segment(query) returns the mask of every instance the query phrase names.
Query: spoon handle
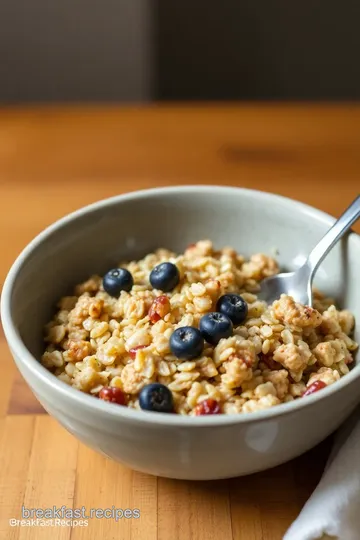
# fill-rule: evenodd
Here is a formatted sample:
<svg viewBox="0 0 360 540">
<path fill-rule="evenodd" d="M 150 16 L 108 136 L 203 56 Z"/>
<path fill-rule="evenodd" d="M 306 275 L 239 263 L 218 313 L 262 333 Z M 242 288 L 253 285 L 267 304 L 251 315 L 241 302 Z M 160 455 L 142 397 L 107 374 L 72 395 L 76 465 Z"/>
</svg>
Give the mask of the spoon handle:
<svg viewBox="0 0 360 540">
<path fill-rule="evenodd" d="M 322 261 L 337 242 L 344 234 L 356 221 L 360 216 L 360 194 L 335 223 L 315 247 L 310 254 L 307 261 L 307 266 L 311 276 L 313 275 Z"/>
</svg>

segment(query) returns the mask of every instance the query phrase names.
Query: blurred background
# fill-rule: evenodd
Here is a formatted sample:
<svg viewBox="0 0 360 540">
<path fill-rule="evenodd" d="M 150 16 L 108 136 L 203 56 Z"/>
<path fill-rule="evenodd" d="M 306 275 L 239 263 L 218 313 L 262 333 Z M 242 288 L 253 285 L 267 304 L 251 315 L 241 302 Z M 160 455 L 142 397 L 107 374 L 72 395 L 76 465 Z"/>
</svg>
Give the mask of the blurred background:
<svg viewBox="0 0 360 540">
<path fill-rule="evenodd" d="M 360 72 L 358 58 L 360 47 L 360 3 L 356 0 L 304 0 L 300 2 L 285 0 L 194 0 L 52 0 L 1 0 L 0 5 L 0 103 L 71 101 L 142 102 L 161 100 L 353 100 L 360 97 Z"/>
</svg>

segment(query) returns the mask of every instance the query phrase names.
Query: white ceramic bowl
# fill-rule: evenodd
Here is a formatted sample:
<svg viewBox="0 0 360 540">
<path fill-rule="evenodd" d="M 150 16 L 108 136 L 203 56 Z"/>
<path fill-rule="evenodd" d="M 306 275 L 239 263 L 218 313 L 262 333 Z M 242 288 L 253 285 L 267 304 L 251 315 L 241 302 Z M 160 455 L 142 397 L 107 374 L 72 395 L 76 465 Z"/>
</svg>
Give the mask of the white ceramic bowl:
<svg viewBox="0 0 360 540">
<path fill-rule="evenodd" d="M 185 186 L 132 193 L 96 203 L 67 216 L 44 231 L 25 248 L 12 267 L 4 285 L 1 301 L 1 312 L 4 331 L 17 366 L 43 407 L 81 441 L 108 456 L 138 470 L 166 477 L 188 479 L 215 479 L 247 474 L 280 464 L 308 450 L 335 430 L 360 400 L 360 369 L 357 365 L 350 373 L 335 384 L 314 395 L 266 410 L 245 415 L 202 417 L 189 417 L 137 411 L 113 405 L 75 390 L 57 379 L 38 362 L 42 351 L 42 327 L 50 317 L 56 300 L 74 285 L 94 272 L 103 272 L 123 258 L 141 256 L 160 246 L 182 251 L 187 244 L 203 238 L 211 238 L 217 246 L 230 245 L 246 255 L 257 252 L 273 254 L 276 248 L 281 266 L 295 268 L 334 221 L 332 217 L 300 203 L 271 194 L 243 189 L 205 186 Z M 333 295 L 360 318 L 360 238 L 353 232 L 334 249 L 318 271 L 316 284 L 326 292 Z"/>
</svg>

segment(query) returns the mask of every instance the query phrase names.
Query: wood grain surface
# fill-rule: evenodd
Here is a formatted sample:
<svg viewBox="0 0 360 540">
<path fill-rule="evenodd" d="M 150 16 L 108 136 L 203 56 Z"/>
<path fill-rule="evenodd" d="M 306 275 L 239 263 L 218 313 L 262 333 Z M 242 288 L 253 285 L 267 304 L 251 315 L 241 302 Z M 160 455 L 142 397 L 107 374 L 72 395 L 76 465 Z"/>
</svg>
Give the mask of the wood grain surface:
<svg viewBox="0 0 360 540">
<path fill-rule="evenodd" d="M 145 108 L 96 107 L 16 108 L 0 109 L 0 278 L 2 283 L 13 260 L 24 246 L 47 225 L 69 212 L 101 198 L 142 188 L 180 184 L 220 184 L 249 187 L 282 194 L 308 203 L 337 216 L 360 190 L 360 107 L 353 105 L 242 105 L 204 106 L 153 106 Z M 315 487 L 325 464 L 331 441 L 326 441 L 300 458 L 277 468 L 247 477 L 215 482 L 190 482 L 161 479 L 132 471 L 97 454 L 77 441 L 44 412 L 14 367 L 3 334 L 0 334 L 2 388 L 0 394 L 0 539 L 23 540 L 61 539 L 182 540 L 279 540 Z M 30 508 L 45 508 L 64 505 L 69 508 L 139 508 L 140 519 L 90 519 L 87 527 L 11 527 L 8 519 L 21 519 L 21 505 Z"/>
</svg>

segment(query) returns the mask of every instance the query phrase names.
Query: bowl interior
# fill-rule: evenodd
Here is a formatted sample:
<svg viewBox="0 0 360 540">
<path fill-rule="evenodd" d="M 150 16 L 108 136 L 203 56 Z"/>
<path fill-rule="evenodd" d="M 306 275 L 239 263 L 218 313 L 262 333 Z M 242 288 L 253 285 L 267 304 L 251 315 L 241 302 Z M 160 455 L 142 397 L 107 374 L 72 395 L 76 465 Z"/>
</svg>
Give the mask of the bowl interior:
<svg viewBox="0 0 360 540">
<path fill-rule="evenodd" d="M 62 295 L 71 294 L 73 286 L 93 273 L 102 273 L 123 260 L 141 257 L 158 247 L 165 247 L 181 252 L 189 243 L 206 238 L 211 239 L 217 247 L 232 246 L 244 255 L 262 252 L 276 257 L 283 269 L 293 269 L 300 265 L 306 256 L 332 223 L 332 219 L 322 213 L 290 200 L 264 193 L 241 189 L 184 187 L 177 189 L 155 190 L 133 194 L 101 202 L 66 218 L 46 231 L 31 244 L 21 259 L 21 267 L 16 274 L 11 300 L 12 318 L 25 345 L 35 357 L 39 358 L 43 349 L 42 336 L 42 327 L 50 318 L 56 302 Z M 350 234 L 334 248 L 317 272 L 315 285 L 327 294 L 334 296 L 341 305 L 353 311 L 359 321 L 360 291 L 358 284 L 358 269 L 360 265 L 360 239 L 356 234 Z M 356 339 L 360 340 L 358 328 Z"/>
</svg>

